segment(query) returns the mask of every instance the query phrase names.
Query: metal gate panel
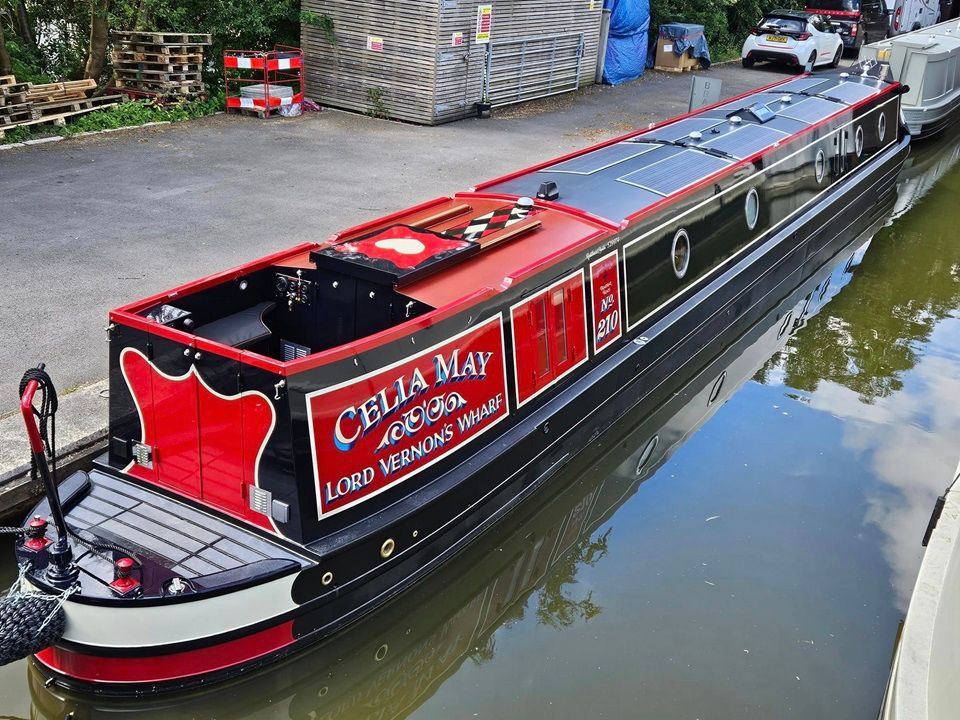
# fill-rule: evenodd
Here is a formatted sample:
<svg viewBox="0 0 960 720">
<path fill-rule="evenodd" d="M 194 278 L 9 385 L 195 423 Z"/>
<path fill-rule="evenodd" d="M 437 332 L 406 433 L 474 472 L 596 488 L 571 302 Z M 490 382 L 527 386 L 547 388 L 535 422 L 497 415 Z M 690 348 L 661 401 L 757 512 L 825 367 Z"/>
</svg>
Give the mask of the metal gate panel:
<svg viewBox="0 0 960 720">
<path fill-rule="evenodd" d="M 584 33 L 565 33 L 496 41 L 491 41 L 488 46 L 486 68 L 486 95 L 491 105 L 500 106 L 577 90 L 580 83 L 580 73 L 584 52 Z"/>
</svg>

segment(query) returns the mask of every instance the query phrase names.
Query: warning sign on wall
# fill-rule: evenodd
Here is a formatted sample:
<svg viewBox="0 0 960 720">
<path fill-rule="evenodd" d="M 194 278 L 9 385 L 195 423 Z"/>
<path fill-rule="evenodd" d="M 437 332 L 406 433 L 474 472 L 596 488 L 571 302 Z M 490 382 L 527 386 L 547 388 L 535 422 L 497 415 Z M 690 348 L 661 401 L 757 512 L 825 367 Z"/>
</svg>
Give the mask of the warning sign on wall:
<svg viewBox="0 0 960 720">
<path fill-rule="evenodd" d="M 382 37 L 371 36 L 367 36 L 367 42 L 366 46 L 368 50 L 376 52 L 382 52 L 383 48 L 384 42 Z"/>
<path fill-rule="evenodd" d="M 453 32 L 451 39 L 451 45 L 454 47 L 458 47 L 463 45 L 463 32 Z"/>
<path fill-rule="evenodd" d="M 486 44 L 490 42 L 492 15 L 492 5 L 479 5 L 477 8 L 477 18 L 475 38 L 475 43 L 480 44 Z"/>
</svg>

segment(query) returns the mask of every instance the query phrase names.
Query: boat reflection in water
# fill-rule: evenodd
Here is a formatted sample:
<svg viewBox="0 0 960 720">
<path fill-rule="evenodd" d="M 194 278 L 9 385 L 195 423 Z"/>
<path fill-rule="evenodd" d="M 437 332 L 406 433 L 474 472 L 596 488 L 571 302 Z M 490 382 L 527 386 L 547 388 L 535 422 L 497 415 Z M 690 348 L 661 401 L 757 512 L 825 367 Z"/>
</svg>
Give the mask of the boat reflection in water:
<svg viewBox="0 0 960 720">
<path fill-rule="evenodd" d="M 911 148 L 911 152 L 901 170 L 897 185 L 897 196 L 890 222 L 899 218 L 917 204 L 960 159 L 960 133 L 945 133 L 934 140 Z"/>
<path fill-rule="evenodd" d="M 372 718 L 404 717 L 424 702 L 466 661 L 481 664 L 496 653 L 495 631 L 533 611 L 539 622 L 559 629 L 590 619 L 603 611 L 589 593 L 574 594 L 571 587 L 581 569 L 603 562 L 615 512 L 740 386 L 752 377 L 846 282 L 868 246 L 873 227 L 809 277 L 738 338 L 725 338 L 700 356 L 714 359 L 678 373 L 660 395 L 666 398 L 645 414 L 630 414 L 571 463 L 553 482 L 554 492 L 546 490 L 460 558 L 380 612 L 305 654 L 300 654 L 282 664 L 207 691 L 123 701 L 73 695 L 59 688 L 44 688 L 44 679 L 31 662 L 28 677 L 36 718 L 90 718 L 135 715 L 139 717 Z"/>
</svg>

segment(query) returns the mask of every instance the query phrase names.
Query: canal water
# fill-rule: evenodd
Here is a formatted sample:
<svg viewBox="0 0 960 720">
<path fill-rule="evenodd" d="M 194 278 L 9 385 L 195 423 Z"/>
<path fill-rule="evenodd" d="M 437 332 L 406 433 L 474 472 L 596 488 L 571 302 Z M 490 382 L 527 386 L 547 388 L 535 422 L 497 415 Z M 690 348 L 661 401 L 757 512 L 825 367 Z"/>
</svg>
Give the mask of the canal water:
<svg viewBox="0 0 960 720">
<path fill-rule="evenodd" d="M 727 338 L 707 366 L 686 368 L 670 400 L 629 417 L 504 524 L 397 602 L 319 647 L 237 682 L 191 694 L 120 702 L 84 698 L 43 686 L 43 678 L 25 661 L 0 669 L 0 715 L 20 717 L 269 718 L 284 720 L 433 718 L 647 718 L 659 720 L 730 720 L 790 718 L 875 719 L 896 637 L 922 557 L 920 542 L 935 499 L 949 481 L 960 451 L 960 246 L 955 210 L 960 191 L 959 142 L 950 139 L 914 150 L 901 180 L 897 205 L 886 227 L 843 251 L 739 338 Z M 13 581 L 11 552 L 3 551 L 0 583 Z"/>
</svg>

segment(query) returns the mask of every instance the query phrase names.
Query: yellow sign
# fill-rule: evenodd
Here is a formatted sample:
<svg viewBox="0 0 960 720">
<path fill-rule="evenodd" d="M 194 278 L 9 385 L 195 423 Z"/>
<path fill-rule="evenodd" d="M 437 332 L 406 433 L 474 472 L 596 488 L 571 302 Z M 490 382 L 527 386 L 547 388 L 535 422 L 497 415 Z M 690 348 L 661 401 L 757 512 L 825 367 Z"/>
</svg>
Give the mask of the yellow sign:
<svg viewBox="0 0 960 720">
<path fill-rule="evenodd" d="M 477 17 L 475 39 L 475 43 L 480 44 L 485 44 L 490 43 L 492 19 L 492 5 L 479 5 L 477 8 Z"/>
</svg>

